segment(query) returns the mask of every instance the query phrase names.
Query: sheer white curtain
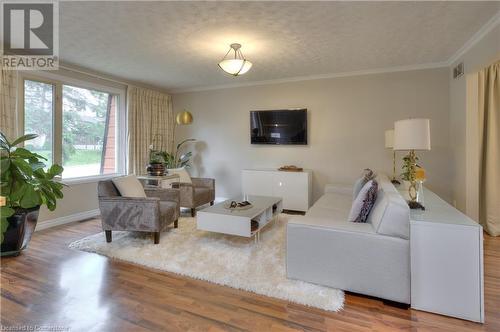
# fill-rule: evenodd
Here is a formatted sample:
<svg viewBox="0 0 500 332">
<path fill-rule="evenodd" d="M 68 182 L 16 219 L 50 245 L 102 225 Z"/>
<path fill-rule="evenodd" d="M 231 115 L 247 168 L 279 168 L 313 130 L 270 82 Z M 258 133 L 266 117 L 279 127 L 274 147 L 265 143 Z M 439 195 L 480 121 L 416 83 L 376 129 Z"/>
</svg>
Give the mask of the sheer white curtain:
<svg viewBox="0 0 500 332">
<path fill-rule="evenodd" d="M 5 70 L 0 67 L 0 129 L 10 141 L 18 136 L 18 120 L 16 108 L 17 104 L 17 71 L 13 70 Z"/>
<path fill-rule="evenodd" d="M 155 149 L 172 152 L 174 137 L 174 121 L 171 96 L 167 94 L 133 86 L 129 86 L 127 90 L 128 130 L 128 172 L 136 174 L 145 174 L 147 165 L 149 161 L 149 146 L 153 145 Z"/>
</svg>

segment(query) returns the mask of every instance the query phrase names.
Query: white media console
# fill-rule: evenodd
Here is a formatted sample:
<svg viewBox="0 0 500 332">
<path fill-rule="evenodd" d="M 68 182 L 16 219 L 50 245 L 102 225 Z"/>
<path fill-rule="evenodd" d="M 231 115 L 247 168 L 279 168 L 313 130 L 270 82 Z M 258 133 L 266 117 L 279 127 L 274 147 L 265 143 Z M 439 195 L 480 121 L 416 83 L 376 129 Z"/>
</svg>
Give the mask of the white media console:
<svg viewBox="0 0 500 332">
<path fill-rule="evenodd" d="M 287 210 L 302 211 L 306 212 L 310 207 L 312 199 L 312 170 L 305 170 L 301 172 L 293 172 L 279 171 L 275 169 L 247 169 L 242 171 L 242 195 L 251 195 L 281 197 L 283 200 L 283 209 Z"/>
</svg>

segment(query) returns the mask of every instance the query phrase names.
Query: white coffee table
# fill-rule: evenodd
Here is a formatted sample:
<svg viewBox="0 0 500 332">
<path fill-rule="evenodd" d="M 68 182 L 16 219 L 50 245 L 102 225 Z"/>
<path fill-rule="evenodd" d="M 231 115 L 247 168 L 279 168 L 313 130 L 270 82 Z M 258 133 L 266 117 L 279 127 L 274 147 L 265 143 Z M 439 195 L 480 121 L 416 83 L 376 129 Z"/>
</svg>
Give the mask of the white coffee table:
<svg viewBox="0 0 500 332">
<path fill-rule="evenodd" d="M 244 198 L 240 197 L 234 198 L 211 206 L 197 212 L 197 229 L 207 231 L 246 237 L 254 237 L 257 243 L 260 239 L 260 231 L 266 226 L 277 219 L 278 215 L 282 212 L 282 198 L 277 197 L 259 196 L 248 196 Z M 240 202 L 247 199 L 252 205 L 251 209 L 243 210 L 231 210 L 225 208 L 225 203 L 233 201 Z M 251 229 L 251 220 L 255 220 L 259 222 L 259 228 L 252 232 Z"/>
</svg>

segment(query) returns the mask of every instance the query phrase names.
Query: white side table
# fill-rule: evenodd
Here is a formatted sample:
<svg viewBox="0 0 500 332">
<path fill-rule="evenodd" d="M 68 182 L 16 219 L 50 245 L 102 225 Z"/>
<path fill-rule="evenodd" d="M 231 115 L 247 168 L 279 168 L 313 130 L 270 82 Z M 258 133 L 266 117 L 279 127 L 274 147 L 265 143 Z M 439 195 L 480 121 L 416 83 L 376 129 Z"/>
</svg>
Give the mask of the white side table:
<svg viewBox="0 0 500 332">
<path fill-rule="evenodd" d="M 411 290 L 411 307 L 417 309 L 455 317 L 478 322 L 484 322 L 483 254 L 483 229 L 480 225 L 453 207 L 431 191 L 424 188 L 426 210 L 411 210 L 410 217 Z M 406 197 L 407 193 L 401 192 Z"/>
<path fill-rule="evenodd" d="M 147 186 L 159 188 L 171 188 L 172 184 L 172 183 L 179 182 L 180 178 L 178 174 L 166 174 L 168 175 L 160 176 L 152 176 L 148 175 L 138 176 L 136 177 L 140 180 L 143 180 Z"/>
</svg>

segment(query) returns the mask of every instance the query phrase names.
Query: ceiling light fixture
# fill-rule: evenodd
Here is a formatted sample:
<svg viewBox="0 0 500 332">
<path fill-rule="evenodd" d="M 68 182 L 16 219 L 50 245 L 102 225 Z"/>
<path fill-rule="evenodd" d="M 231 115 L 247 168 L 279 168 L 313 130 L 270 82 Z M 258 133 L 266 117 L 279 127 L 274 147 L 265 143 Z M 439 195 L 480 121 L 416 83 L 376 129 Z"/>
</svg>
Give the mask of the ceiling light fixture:
<svg viewBox="0 0 500 332">
<path fill-rule="evenodd" d="M 230 48 L 222 60 L 218 65 L 225 72 L 234 76 L 238 76 L 244 74 L 249 71 L 252 66 L 251 62 L 245 59 L 241 51 L 241 44 L 235 43 L 230 45 Z M 231 51 L 234 51 L 234 58 L 227 58 Z"/>
</svg>

